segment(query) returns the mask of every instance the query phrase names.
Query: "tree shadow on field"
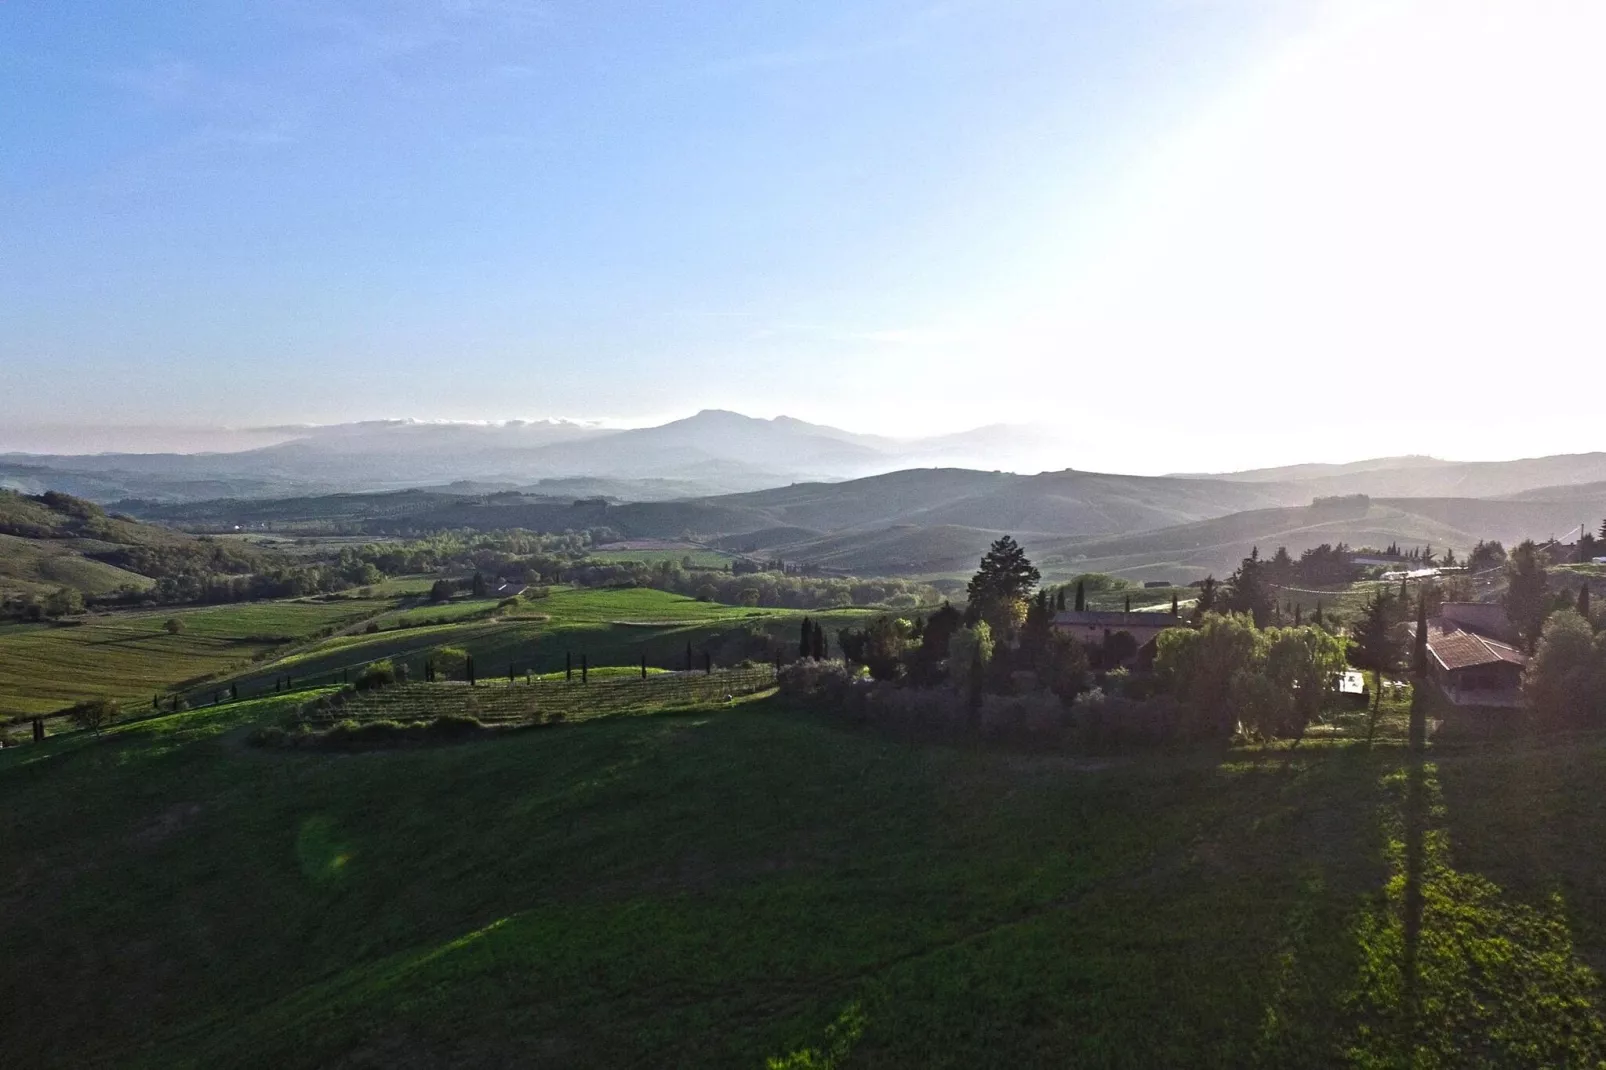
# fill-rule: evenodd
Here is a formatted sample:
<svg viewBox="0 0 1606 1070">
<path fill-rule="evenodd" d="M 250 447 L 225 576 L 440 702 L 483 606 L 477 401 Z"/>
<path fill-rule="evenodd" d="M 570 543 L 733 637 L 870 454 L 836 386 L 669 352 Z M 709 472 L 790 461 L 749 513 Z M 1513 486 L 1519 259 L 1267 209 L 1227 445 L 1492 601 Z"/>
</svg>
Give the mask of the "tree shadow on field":
<svg viewBox="0 0 1606 1070">
<path fill-rule="evenodd" d="M 1483 759 L 1450 753 L 1430 762 L 1424 728 L 1430 698 L 1425 694 L 1412 702 L 1410 739 L 1402 767 L 1388 773 L 1383 782 L 1389 797 L 1379 812 L 1391 873 L 1380 895 L 1353 922 L 1362 970 L 1339 1007 L 1347 1028 L 1342 1047 L 1347 1060 L 1372 1065 L 1453 1066 L 1476 1064 L 1536 1066 L 1594 1064 L 1606 1053 L 1606 1033 L 1593 1003 L 1598 983 L 1593 971 L 1577 957 L 1561 896 L 1527 897 L 1512 893 L 1481 874 L 1456 868 L 1457 852 L 1452 852 L 1452 813 L 1443 784 Z"/>
</svg>

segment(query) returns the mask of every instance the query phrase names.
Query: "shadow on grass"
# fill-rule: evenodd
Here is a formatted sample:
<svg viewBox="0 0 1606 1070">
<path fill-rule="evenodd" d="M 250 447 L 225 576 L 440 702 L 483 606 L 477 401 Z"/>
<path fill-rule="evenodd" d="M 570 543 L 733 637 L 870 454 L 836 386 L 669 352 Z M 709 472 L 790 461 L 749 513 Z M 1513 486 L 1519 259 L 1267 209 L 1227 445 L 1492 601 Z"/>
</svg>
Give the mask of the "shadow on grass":
<svg viewBox="0 0 1606 1070">
<path fill-rule="evenodd" d="M 1441 781 L 1471 772 L 1478 780 L 1485 757 L 1450 752 L 1442 761 L 1430 761 L 1423 730 L 1429 699 L 1413 702 L 1410 739 L 1403 766 L 1384 777 L 1390 798 L 1380 813 L 1392 872 L 1379 901 L 1358 916 L 1354 929 L 1361 952 L 1362 970 L 1344 1004 L 1351 1019 L 1344 1055 L 1349 1062 L 1367 1066 L 1594 1065 L 1606 1054 L 1606 1033 L 1595 1005 L 1599 979 L 1577 955 L 1562 898 L 1515 895 L 1483 875 L 1459 868 L 1450 833 L 1452 816 Z M 1478 838 L 1479 830 L 1460 823 L 1468 838 Z M 1488 781 L 1471 791 L 1488 791 Z"/>
</svg>

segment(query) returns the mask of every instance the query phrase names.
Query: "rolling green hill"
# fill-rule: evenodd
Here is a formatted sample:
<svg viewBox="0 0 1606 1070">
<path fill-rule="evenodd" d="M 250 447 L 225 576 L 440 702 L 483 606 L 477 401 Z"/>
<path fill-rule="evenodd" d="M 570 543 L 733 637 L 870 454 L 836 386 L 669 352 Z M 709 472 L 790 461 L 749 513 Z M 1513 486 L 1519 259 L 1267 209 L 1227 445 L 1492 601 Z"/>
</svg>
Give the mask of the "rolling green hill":
<svg viewBox="0 0 1606 1070">
<path fill-rule="evenodd" d="M 74 588 L 87 595 L 107 594 L 126 586 L 147 589 L 154 583 L 152 579 L 85 556 L 83 551 L 75 547 L 75 540 L 29 539 L 0 534 L 0 591 L 44 595 L 62 586 Z"/>
<path fill-rule="evenodd" d="M 1331 744 L 1107 758 L 896 742 L 761 700 L 684 713 L 596 719 L 469 744 L 354 754 L 255 750 L 242 743 L 250 725 L 283 717 L 289 704 L 269 698 L 0 751 L 0 877 L 0 1003 L 16 1009 L 0 1038 L 6 1066 L 263 1067 L 381 1066 L 750 1067 L 812 1049 L 820 1066 L 834 1026 L 848 1067 L 1457 1066 L 1473 1050 L 1487 1066 L 1595 1066 L 1606 1054 L 1599 969 L 1606 933 L 1599 855 L 1577 847 L 1606 837 L 1606 810 L 1588 803 L 1606 770 L 1600 736 L 1429 750 L 1424 761 L 1394 745 Z"/>
</svg>

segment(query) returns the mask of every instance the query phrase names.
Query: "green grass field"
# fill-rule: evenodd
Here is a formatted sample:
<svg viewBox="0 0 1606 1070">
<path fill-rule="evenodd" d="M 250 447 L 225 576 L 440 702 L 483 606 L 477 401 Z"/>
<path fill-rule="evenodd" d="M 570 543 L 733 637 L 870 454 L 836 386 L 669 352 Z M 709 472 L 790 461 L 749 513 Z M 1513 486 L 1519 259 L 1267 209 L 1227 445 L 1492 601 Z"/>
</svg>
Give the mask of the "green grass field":
<svg viewBox="0 0 1606 1070">
<path fill-rule="evenodd" d="M 327 602 L 305 601 L 253 603 L 92 616 L 74 625 L 18 624 L 0 625 L 0 717 L 52 712 L 88 697 L 111 697 L 143 705 L 154 694 L 180 682 L 250 664 L 251 657 L 305 639 L 324 627 L 337 627 L 381 610 L 390 603 L 375 600 L 343 599 Z M 164 623 L 175 616 L 185 624 L 182 634 L 168 635 Z"/>
<path fill-rule="evenodd" d="M 373 660 L 401 658 L 420 669 L 430 650 L 443 646 L 460 647 L 475 657 L 482 678 L 504 677 L 510 666 L 521 676 L 527 671 L 547 673 L 563 668 L 569 656 L 577 668 L 583 654 L 592 666 L 637 665 L 644 652 L 653 668 L 685 669 L 685 650 L 690 643 L 699 666 L 703 649 L 721 646 L 721 636 L 746 626 L 762 630 L 790 643 L 803 615 L 819 619 L 828 632 L 862 625 L 876 610 L 852 609 L 813 612 L 725 606 L 645 588 L 611 589 L 558 589 L 546 598 L 524 602 L 509 616 L 466 620 L 458 624 L 427 625 L 334 637 L 282 659 L 256 666 L 230 678 L 247 698 L 272 691 L 276 681 L 287 676 L 302 683 L 336 682 Z M 406 611 L 432 620 L 443 606 Z M 217 688 L 209 683 L 191 697 L 206 701 Z"/>
<path fill-rule="evenodd" d="M 377 623 L 386 628 L 399 626 L 441 622 L 453 622 L 487 616 L 495 612 L 501 600 L 497 598 L 464 598 L 440 603 L 427 603 L 390 613 L 378 618 Z"/>
<path fill-rule="evenodd" d="M 261 751 L 240 744 L 245 725 L 282 716 L 289 704 L 269 699 L 0 752 L 0 911 L 0 1005 L 16 1009 L 0 1038 L 6 1065 L 760 1067 L 767 1058 L 823 1046 L 831 1022 L 858 1022 L 844 1066 L 1596 1066 L 1606 1052 L 1598 968 L 1606 961 L 1606 870 L 1592 846 L 1606 834 L 1606 742 L 1600 736 L 1430 749 L 1422 761 L 1399 747 L 1338 743 L 1103 759 L 891 742 L 762 700 L 716 711 L 610 718 L 457 746 L 356 754 Z"/>
</svg>

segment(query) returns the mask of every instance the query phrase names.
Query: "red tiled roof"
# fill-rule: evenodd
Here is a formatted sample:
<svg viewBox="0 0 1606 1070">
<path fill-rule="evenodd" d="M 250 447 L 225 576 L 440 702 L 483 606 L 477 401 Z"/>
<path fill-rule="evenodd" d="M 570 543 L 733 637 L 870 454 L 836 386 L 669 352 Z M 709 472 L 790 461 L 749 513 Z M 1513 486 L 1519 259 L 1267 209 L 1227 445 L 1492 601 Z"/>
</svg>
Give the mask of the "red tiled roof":
<svg viewBox="0 0 1606 1070">
<path fill-rule="evenodd" d="M 1430 653 L 1445 670 L 1454 670 L 1501 663 L 1514 664 L 1521 667 L 1528 663 L 1528 657 L 1516 648 L 1505 643 L 1469 632 L 1441 620 L 1429 621 L 1427 645 Z"/>
</svg>

